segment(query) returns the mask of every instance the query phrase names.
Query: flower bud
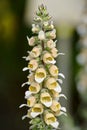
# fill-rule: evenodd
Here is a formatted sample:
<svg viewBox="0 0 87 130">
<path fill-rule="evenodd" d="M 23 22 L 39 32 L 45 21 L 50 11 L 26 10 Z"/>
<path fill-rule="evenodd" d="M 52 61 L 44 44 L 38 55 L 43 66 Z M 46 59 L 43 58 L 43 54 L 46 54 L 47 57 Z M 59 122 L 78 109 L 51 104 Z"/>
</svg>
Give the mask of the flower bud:
<svg viewBox="0 0 87 130">
<path fill-rule="evenodd" d="M 38 37 L 40 40 L 44 40 L 45 39 L 45 35 L 44 31 L 41 30 L 38 35 Z"/>
<path fill-rule="evenodd" d="M 33 33 L 37 33 L 39 30 L 39 25 L 32 24 L 32 31 Z"/>
<path fill-rule="evenodd" d="M 35 44 L 35 38 L 33 37 L 29 38 L 27 35 L 27 38 L 29 46 L 34 46 Z"/>
<path fill-rule="evenodd" d="M 50 33 L 50 35 L 51 39 L 55 39 L 56 37 L 56 30 L 54 28 Z"/>
</svg>

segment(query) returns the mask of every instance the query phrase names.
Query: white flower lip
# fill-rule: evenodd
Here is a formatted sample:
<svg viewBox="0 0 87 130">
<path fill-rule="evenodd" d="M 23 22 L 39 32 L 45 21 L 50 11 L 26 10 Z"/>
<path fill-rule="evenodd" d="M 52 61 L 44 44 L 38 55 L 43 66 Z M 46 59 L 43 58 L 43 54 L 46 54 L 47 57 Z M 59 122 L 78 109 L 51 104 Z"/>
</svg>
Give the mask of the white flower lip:
<svg viewBox="0 0 87 130">
<path fill-rule="evenodd" d="M 54 60 L 50 61 L 48 59 L 48 63 L 55 64 L 56 62 L 56 60 L 52 59 Z"/>
<path fill-rule="evenodd" d="M 35 75 L 35 81 L 39 83 L 40 83 L 45 79 L 43 78 L 37 78 Z"/>
<path fill-rule="evenodd" d="M 40 112 L 31 112 L 31 116 L 34 118 L 40 114 Z"/>
<path fill-rule="evenodd" d="M 66 108 L 65 107 L 61 107 L 61 110 L 64 112 L 66 112 Z"/>
<path fill-rule="evenodd" d="M 60 123 L 56 121 L 56 122 L 51 123 L 50 125 L 54 127 L 54 128 L 58 128 L 59 124 Z"/>
<path fill-rule="evenodd" d="M 48 102 L 43 102 L 43 103 L 46 107 L 50 107 L 52 105 L 52 101 Z"/>
<path fill-rule="evenodd" d="M 61 88 L 59 84 L 54 88 L 55 91 L 60 93 L 61 92 Z"/>
<path fill-rule="evenodd" d="M 25 94 L 25 99 L 27 99 L 31 96 L 31 92 L 30 91 L 26 91 Z"/>
<path fill-rule="evenodd" d="M 46 107 L 50 107 L 52 104 L 52 98 L 48 92 L 43 92 L 40 97 L 40 99 L 41 103 L 45 105 Z"/>
</svg>

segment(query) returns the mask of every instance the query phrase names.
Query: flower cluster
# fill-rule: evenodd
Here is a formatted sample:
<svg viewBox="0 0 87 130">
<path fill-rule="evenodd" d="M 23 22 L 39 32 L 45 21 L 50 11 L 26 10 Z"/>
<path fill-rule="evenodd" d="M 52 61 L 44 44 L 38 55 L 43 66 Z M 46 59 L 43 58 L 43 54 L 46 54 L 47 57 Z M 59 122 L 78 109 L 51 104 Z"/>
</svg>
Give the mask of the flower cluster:
<svg viewBox="0 0 87 130">
<path fill-rule="evenodd" d="M 55 64 L 56 62 L 55 58 L 59 55 L 64 54 L 62 53 L 58 53 L 58 51 L 56 48 L 56 43 L 57 41 L 55 40 L 56 36 L 56 31 L 49 15 L 45 6 L 42 5 L 38 7 L 38 11 L 36 12 L 36 16 L 34 19 L 34 24 L 32 24 L 32 32 L 35 34 L 31 38 L 27 37 L 28 42 L 29 46 L 32 46 L 32 50 L 30 51 L 28 51 L 28 56 L 26 57 L 22 57 L 25 58 L 28 62 L 29 60 L 28 66 L 23 69 L 23 71 L 29 70 L 28 81 L 22 84 L 22 87 L 26 85 L 30 86 L 29 87 L 27 91 L 25 93 L 25 99 L 27 100 L 27 104 L 23 104 L 19 107 L 27 106 L 29 108 L 27 113 L 23 118 L 27 117 L 31 119 L 32 129 L 36 127 L 37 128 L 41 130 L 44 130 L 49 128 L 49 130 L 54 129 L 52 128 L 58 129 L 59 124 L 58 119 L 58 117 L 62 114 L 66 115 L 66 108 L 61 106 L 59 99 L 62 97 L 66 98 L 67 97 L 63 94 L 61 94 L 62 88 L 61 90 L 61 86 L 60 86 L 63 82 L 61 78 L 65 78 L 63 74 L 61 73 L 59 73 L 59 69 L 58 68 Z M 36 125 L 35 123 L 36 121 Z"/>
</svg>

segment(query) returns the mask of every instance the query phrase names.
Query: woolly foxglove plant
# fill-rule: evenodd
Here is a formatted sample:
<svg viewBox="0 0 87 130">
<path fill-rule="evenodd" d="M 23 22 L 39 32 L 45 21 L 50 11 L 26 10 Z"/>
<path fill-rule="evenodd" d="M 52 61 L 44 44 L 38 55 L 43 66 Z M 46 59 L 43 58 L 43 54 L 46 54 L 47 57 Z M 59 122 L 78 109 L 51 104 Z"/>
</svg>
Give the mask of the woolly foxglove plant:
<svg viewBox="0 0 87 130">
<path fill-rule="evenodd" d="M 59 69 L 58 68 L 55 64 L 56 62 L 55 58 L 59 55 L 63 55 L 63 53 L 58 53 L 58 51 L 56 47 L 57 40 L 55 40 L 56 36 L 56 31 L 54 27 L 53 22 L 47 11 L 47 9 L 42 3 L 42 5 L 38 7 L 38 12 L 37 10 L 36 15 L 34 18 L 34 24 L 32 24 L 32 31 L 34 35 L 30 38 L 27 35 L 27 38 L 29 46 L 32 46 L 32 50 L 30 51 L 28 51 L 28 55 L 27 57 L 23 57 L 27 62 L 28 60 L 28 66 L 23 69 L 23 71 L 29 70 L 28 80 L 27 82 L 22 84 L 22 87 L 26 85 L 28 85 L 28 89 L 25 93 L 25 98 L 27 101 L 27 103 L 20 106 L 20 108 L 25 106 L 29 109 L 28 110 L 26 115 L 22 117 L 22 119 L 29 118 L 30 118 L 30 122 L 29 122 L 31 125 L 30 129 L 35 130 L 57 130 L 59 127 L 59 122 L 58 120 L 59 116 L 63 114 L 66 115 L 66 108 L 61 106 L 59 99 L 62 97 L 66 98 L 67 97 L 63 94 L 61 94 L 62 88 L 61 90 L 62 79 L 60 78 L 65 78 L 65 76 L 61 73 L 59 73 Z"/>
</svg>

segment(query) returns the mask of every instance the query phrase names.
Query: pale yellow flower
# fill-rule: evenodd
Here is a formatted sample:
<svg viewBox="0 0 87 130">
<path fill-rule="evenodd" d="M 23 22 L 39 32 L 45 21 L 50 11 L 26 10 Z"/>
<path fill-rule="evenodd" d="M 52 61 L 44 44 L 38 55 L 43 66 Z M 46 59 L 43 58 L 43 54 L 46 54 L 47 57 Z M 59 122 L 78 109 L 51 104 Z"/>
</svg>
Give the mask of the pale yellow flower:
<svg viewBox="0 0 87 130">
<path fill-rule="evenodd" d="M 41 103 L 45 105 L 46 107 L 50 107 L 52 104 L 52 98 L 49 93 L 45 92 L 44 92 L 42 93 L 41 94 L 40 99 Z"/>
<path fill-rule="evenodd" d="M 35 71 L 37 69 L 38 65 L 38 64 L 37 60 L 33 59 L 29 62 L 28 67 L 31 71 Z"/>
<path fill-rule="evenodd" d="M 44 40 L 45 38 L 45 34 L 43 30 L 41 30 L 38 35 L 38 37 L 40 40 Z"/>
<path fill-rule="evenodd" d="M 39 115 L 43 113 L 43 105 L 39 103 L 35 104 L 31 110 L 30 114 L 32 118 L 34 118 Z"/>
<path fill-rule="evenodd" d="M 58 69 L 56 65 L 51 65 L 49 69 L 50 74 L 53 76 L 58 76 Z"/>
<path fill-rule="evenodd" d="M 43 56 L 43 62 L 47 64 L 55 64 L 56 62 L 52 56 L 49 52 L 46 52 Z"/>
<path fill-rule="evenodd" d="M 49 90 L 53 90 L 57 92 L 61 92 L 61 88 L 59 84 L 57 83 L 55 78 L 51 77 L 49 78 L 48 78 L 45 84 L 45 88 L 46 86 Z"/>
<path fill-rule="evenodd" d="M 30 86 L 29 87 L 29 91 L 34 94 L 38 93 L 39 92 L 41 88 L 39 84 L 36 82 L 32 82 Z"/>
<path fill-rule="evenodd" d="M 40 56 L 42 49 L 41 47 L 37 46 L 35 47 L 34 47 L 30 53 L 30 55 L 31 57 L 36 58 Z"/>
<path fill-rule="evenodd" d="M 47 43 L 48 44 L 46 44 L 48 48 L 52 49 L 52 48 L 56 47 L 56 45 L 54 41 L 50 39 Z"/>
<path fill-rule="evenodd" d="M 58 51 L 55 47 L 51 49 L 51 53 L 54 58 L 56 58 L 58 55 Z"/>
<path fill-rule="evenodd" d="M 52 104 L 50 108 L 52 109 L 52 111 L 56 112 L 61 109 L 61 107 L 60 103 L 55 100 L 54 101 L 53 99 Z"/>
<path fill-rule="evenodd" d="M 36 82 L 40 83 L 43 82 L 43 81 L 46 77 L 46 70 L 43 68 L 39 68 L 36 70 L 35 77 Z"/>
<path fill-rule="evenodd" d="M 55 128 L 58 128 L 59 124 L 59 123 L 56 118 L 52 113 L 46 113 L 44 117 L 45 123 L 48 125 L 50 125 Z"/>
<path fill-rule="evenodd" d="M 27 38 L 29 46 L 34 46 L 35 44 L 35 38 L 33 37 L 29 38 L 27 35 Z"/>
<path fill-rule="evenodd" d="M 27 101 L 27 105 L 30 107 L 34 106 L 35 102 L 36 102 L 36 98 L 33 96 L 32 96 L 28 98 Z"/>
</svg>

